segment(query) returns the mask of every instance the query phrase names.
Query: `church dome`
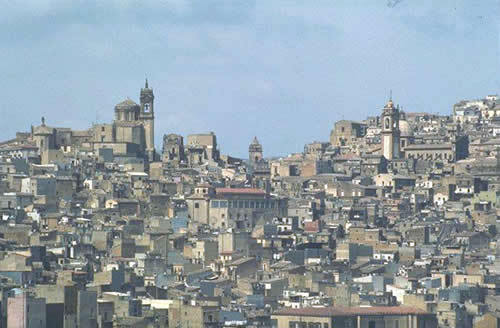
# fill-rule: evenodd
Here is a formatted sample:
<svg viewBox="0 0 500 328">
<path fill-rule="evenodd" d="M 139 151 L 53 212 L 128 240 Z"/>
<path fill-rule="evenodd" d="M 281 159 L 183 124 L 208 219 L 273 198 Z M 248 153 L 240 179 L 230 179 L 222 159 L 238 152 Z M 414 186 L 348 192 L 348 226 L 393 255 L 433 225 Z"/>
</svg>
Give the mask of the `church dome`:
<svg viewBox="0 0 500 328">
<path fill-rule="evenodd" d="M 400 120 L 399 123 L 400 134 L 402 137 L 406 137 L 413 136 L 413 132 L 407 120 Z"/>
<path fill-rule="evenodd" d="M 139 107 L 139 105 L 130 99 L 127 99 L 119 103 L 115 106 L 115 110 L 134 110 Z"/>
</svg>

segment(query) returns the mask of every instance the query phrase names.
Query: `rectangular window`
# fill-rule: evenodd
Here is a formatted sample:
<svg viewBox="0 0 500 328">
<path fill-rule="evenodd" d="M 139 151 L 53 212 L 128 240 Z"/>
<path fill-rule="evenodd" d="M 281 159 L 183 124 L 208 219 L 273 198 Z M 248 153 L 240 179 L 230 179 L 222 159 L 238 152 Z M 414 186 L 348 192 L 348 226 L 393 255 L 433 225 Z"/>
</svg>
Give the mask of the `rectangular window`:
<svg viewBox="0 0 500 328">
<path fill-rule="evenodd" d="M 228 202 L 228 208 L 233 208 L 233 203 L 230 199 Z"/>
<path fill-rule="evenodd" d="M 244 201 L 239 201 L 238 203 L 239 207 L 238 205 L 239 208 L 244 208 Z"/>
<path fill-rule="evenodd" d="M 250 208 L 253 208 L 251 209 L 255 208 L 255 202 L 254 201 L 250 201 Z"/>
<path fill-rule="evenodd" d="M 212 208 L 219 208 L 219 201 L 212 201 Z"/>
<path fill-rule="evenodd" d="M 219 206 L 222 208 L 227 208 L 228 206 L 228 201 L 220 201 Z"/>
<path fill-rule="evenodd" d="M 247 199 L 244 203 L 245 206 L 243 207 L 247 208 L 251 208 L 249 206 L 249 202 Z"/>
</svg>

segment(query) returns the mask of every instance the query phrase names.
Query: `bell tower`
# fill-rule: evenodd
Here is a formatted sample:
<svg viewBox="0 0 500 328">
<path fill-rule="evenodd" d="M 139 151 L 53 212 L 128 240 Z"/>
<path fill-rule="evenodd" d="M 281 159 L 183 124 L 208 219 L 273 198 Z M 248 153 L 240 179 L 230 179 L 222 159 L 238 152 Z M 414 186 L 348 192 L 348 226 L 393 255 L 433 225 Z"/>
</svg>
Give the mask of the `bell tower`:
<svg viewBox="0 0 500 328">
<path fill-rule="evenodd" d="M 149 87 L 147 78 L 146 80 L 144 88 L 141 88 L 140 97 L 140 113 L 139 118 L 143 123 L 145 136 L 146 154 L 149 161 L 154 161 L 155 157 L 154 136 L 154 97 L 153 90 Z"/>
<path fill-rule="evenodd" d="M 399 112 L 399 106 L 394 106 L 391 95 L 390 99 L 384 107 L 382 115 L 382 132 L 381 130 L 382 142 L 383 156 L 388 160 L 396 159 L 400 157 L 400 147 Z"/>
<path fill-rule="evenodd" d="M 254 164 L 257 163 L 263 159 L 263 149 L 256 136 L 253 140 L 252 142 L 249 146 L 249 161 Z"/>
</svg>

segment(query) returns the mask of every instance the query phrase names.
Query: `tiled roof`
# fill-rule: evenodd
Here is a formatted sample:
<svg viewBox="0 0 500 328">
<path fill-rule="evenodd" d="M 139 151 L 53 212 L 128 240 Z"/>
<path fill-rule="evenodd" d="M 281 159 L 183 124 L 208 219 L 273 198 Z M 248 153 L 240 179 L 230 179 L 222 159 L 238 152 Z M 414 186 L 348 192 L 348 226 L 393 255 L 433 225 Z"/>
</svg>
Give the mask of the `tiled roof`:
<svg viewBox="0 0 500 328">
<path fill-rule="evenodd" d="M 427 314 L 426 311 L 414 307 L 398 306 L 390 306 L 386 307 L 382 306 L 376 306 L 374 307 L 314 307 L 294 309 L 285 309 L 275 312 L 274 315 L 312 316 L 330 317 L 341 316 L 368 315 L 397 315 L 420 314 Z"/>
</svg>

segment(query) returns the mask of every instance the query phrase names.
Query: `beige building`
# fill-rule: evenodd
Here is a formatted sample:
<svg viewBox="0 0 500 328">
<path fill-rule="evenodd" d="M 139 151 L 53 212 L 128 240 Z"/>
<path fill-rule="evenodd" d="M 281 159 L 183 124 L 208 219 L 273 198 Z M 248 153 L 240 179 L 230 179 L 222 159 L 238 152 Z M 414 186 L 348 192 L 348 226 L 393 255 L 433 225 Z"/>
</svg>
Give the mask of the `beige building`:
<svg viewBox="0 0 500 328">
<path fill-rule="evenodd" d="M 189 215 L 193 220 L 202 224 L 207 224 L 215 228 L 249 228 L 254 227 L 257 221 L 262 218 L 267 219 L 286 216 L 287 210 L 287 200 L 273 197 L 268 194 L 263 190 L 250 188 L 219 188 L 215 189 L 207 185 L 202 185 L 195 188 L 195 193 L 186 199 Z"/>
<path fill-rule="evenodd" d="M 342 120 L 336 122 L 334 127 L 331 132 L 330 137 L 330 142 L 332 146 L 337 146 L 337 147 L 349 145 L 357 142 L 359 138 L 365 137 L 367 127 L 365 124 L 353 121 L 346 120 Z"/>
<path fill-rule="evenodd" d="M 305 327 L 318 328 L 348 327 L 355 328 L 390 328 L 394 327 L 405 328 L 436 328 L 437 324 L 436 315 L 428 313 L 418 308 L 393 306 L 383 307 L 378 306 L 376 307 L 317 307 L 279 310 L 272 315 L 272 319 L 277 320 L 277 328 L 301 328 Z"/>
</svg>

